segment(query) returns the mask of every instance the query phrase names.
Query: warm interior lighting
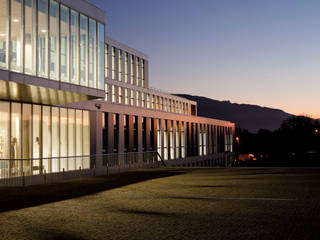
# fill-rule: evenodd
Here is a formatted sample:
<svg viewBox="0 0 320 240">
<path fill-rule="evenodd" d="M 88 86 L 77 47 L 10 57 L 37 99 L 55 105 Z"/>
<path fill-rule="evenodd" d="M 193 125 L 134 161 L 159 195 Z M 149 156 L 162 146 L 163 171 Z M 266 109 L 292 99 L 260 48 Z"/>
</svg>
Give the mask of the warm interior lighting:
<svg viewBox="0 0 320 240">
<path fill-rule="evenodd" d="M 2 33 L 1 32 L 0 37 L 5 37 L 7 35 Z"/>
<path fill-rule="evenodd" d="M 14 24 L 15 23 L 18 23 L 19 21 L 19 19 L 13 19 Z"/>
<path fill-rule="evenodd" d="M 44 29 L 41 30 L 42 33 L 46 33 L 48 31 Z"/>
</svg>

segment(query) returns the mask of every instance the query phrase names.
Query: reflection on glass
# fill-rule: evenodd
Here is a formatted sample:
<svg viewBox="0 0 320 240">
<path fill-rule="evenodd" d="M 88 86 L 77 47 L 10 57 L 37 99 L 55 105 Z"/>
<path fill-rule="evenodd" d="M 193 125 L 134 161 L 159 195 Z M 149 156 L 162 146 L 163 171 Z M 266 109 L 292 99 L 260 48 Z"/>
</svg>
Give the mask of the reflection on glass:
<svg viewBox="0 0 320 240">
<path fill-rule="evenodd" d="M 59 35 L 58 37 L 59 31 L 59 5 L 56 1 L 50 0 L 50 39 L 49 37 L 50 42 L 49 47 L 50 45 L 49 60 L 50 74 L 50 78 L 56 80 L 59 78 L 59 68 L 58 70 L 59 62 Z"/>
<path fill-rule="evenodd" d="M 9 170 L 8 165 L 8 161 L 1 161 L 1 159 L 9 159 L 9 149 L 10 119 L 10 105 L 8 102 L 4 102 L 0 101 L 0 178 L 8 177 L 9 172 L 7 171 Z"/>
<path fill-rule="evenodd" d="M 54 107 L 52 109 L 52 158 L 53 156 L 52 163 L 52 172 L 59 172 L 60 168 L 60 159 L 58 158 L 56 158 L 60 156 L 60 142 L 59 115 L 59 109 L 60 108 Z"/>
<path fill-rule="evenodd" d="M 61 56 L 60 54 L 61 62 L 60 70 L 61 76 L 61 81 L 68 82 L 69 82 L 69 72 L 68 74 L 69 67 L 68 69 L 69 61 L 69 8 L 65 7 L 66 6 L 61 5 L 61 27 L 60 31 L 61 36 L 60 41 L 60 45 L 61 51 L 60 49 Z"/>
<path fill-rule="evenodd" d="M 22 70 L 23 37 L 23 23 L 22 18 L 23 10 L 22 12 L 23 7 L 22 0 L 12 0 L 11 3 L 11 26 L 10 53 L 10 69 L 13 71 L 21 72 Z"/>
<path fill-rule="evenodd" d="M 25 33 L 24 37 L 25 45 L 25 59 L 24 64 L 25 70 L 24 68 L 25 73 L 35 75 L 36 65 L 36 0 L 25 0 Z"/>
<path fill-rule="evenodd" d="M 45 77 L 49 76 L 48 75 L 48 59 L 47 55 L 48 55 L 47 51 L 48 47 L 48 0 L 38 0 L 38 76 Z"/>
<path fill-rule="evenodd" d="M 21 157 L 21 104 L 19 103 L 12 103 L 11 116 L 11 130 L 10 151 L 10 158 L 13 159 L 20 159 Z M 11 175 L 14 176 L 18 176 L 19 174 L 19 170 L 23 166 L 20 166 L 21 161 L 11 161 Z"/>
<path fill-rule="evenodd" d="M 33 145 L 33 155 L 32 157 L 37 159 L 41 157 L 40 155 L 41 137 L 40 132 L 41 134 L 41 106 L 37 105 L 33 105 L 33 133 L 32 135 L 33 141 L 32 147 Z M 40 172 L 40 161 L 38 160 L 34 160 L 33 163 L 33 174 L 39 174 Z"/>
<path fill-rule="evenodd" d="M 89 112 L 87 111 L 83 111 L 83 155 L 85 156 L 89 156 L 90 154 L 90 123 Z M 84 159 L 83 157 L 83 169 L 90 168 L 90 159 L 89 157 L 85 157 Z"/>
<path fill-rule="evenodd" d="M 61 157 L 67 157 L 68 155 L 68 113 L 67 109 L 61 108 L 60 111 L 60 154 Z M 61 158 L 60 171 L 63 171 L 63 168 L 66 172 L 68 169 L 68 163 L 67 158 Z"/>
<path fill-rule="evenodd" d="M 75 127 L 75 110 L 73 109 L 68 109 L 68 156 L 72 158 L 69 158 L 68 161 L 68 170 L 75 170 L 75 159 L 73 158 L 75 155 L 75 151 L 76 147 L 75 142 L 76 144 Z"/>
<path fill-rule="evenodd" d="M 82 127 L 82 111 L 80 110 L 76 110 L 76 154 L 74 155 L 79 156 L 83 155 L 82 154 L 83 147 L 82 145 L 83 141 L 82 140 L 83 136 Z M 82 168 L 82 158 L 80 157 L 76 159 L 76 169 Z"/>
<path fill-rule="evenodd" d="M 51 118 L 50 107 L 46 106 L 43 106 L 42 119 L 42 138 L 43 142 L 42 146 L 43 146 L 42 152 L 43 162 L 43 172 L 45 169 L 46 173 L 49 173 L 51 170 L 51 160 L 45 158 L 50 158 L 52 157 L 51 140 Z"/>
<path fill-rule="evenodd" d="M 28 159 L 32 158 L 32 120 L 31 105 L 29 104 L 23 104 L 23 119 L 22 128 L 23 138 L 23 145 L 22 152 L 23 150 L 22 157 L 24 159 Z M 27 176 L 31 174 L 31 161 L 29 161 L 25 160 L 24 162 L 23 160 L 23 170 Z"/>
<path fill-rule="evenodd" d="M 80 14 L 80 84 L 83 86 L 88 86 L 88 59 L 87 55 L 88 49 L 88 18 L 85 16 Z"/>
<path fill-rule="evenodd" d="M 78 55 L 79 45 L 79 14 L 76 12 L 72 10 L 71 11 L 71 47 L 70 45 L 71 55 L 71 83 L 78 84 L 79 84 L 79 59 Z"/>
<path fill-rule="evenodd" d="M 97 50 L 96 45 L 96 21 L 89 19 L 89 87 L 97 88 L 96 65 Z"/>
<path fill-rule="evenodd" d="M 104 64 L 105 58 L 105 40 L 104 42 L 105 30 L 104 25 L 100 23 L 98 23 L 98 88 L 103 90 L 104 88 L 104 70 L 105 62 Z"/>
<path fill-rule="evenodd" d="M 7 59 L 8 33 L 8 18 L 9 20 L 8 13 L 8 1 L 0 1 L 0 8 L 2 12 L 3 16 L 3 19 L 1 20 L 0 29 L 0 67 L 3 68 L 7 68 Z"/>
</svg>

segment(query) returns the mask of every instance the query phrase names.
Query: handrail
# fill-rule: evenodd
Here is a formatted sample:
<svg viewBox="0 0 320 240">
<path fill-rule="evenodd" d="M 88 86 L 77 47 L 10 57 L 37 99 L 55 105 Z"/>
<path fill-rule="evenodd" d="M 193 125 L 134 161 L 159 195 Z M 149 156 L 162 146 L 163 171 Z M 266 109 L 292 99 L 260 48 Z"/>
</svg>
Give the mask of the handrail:
<svg viewBox="0 0 320 240">
<path fill-rule="evenodd" d="M 164 167 L 166 167 L 166 164 L 164 160 L 161 155 L 157 152 L 156 152 L 162 163 L 163 163 Z"/>
<path fill-rule="evenodd" d="M 60 159 L 79 158 L 84 158 L 106 156 L 111 156 L 128 155 L 152 153 L 159 153 L 156 151 L 147 151 L 145 152 L 134 152 L 116 153 L 97 154 L 92 155 L 88 155 L 70 156 L 54 157 L 36 158 L 21 158 L 17 159 L 13 158 L 6 159 L 0 158 L 0 161 L 20 161 L 43 160 Z"/>
</svg>

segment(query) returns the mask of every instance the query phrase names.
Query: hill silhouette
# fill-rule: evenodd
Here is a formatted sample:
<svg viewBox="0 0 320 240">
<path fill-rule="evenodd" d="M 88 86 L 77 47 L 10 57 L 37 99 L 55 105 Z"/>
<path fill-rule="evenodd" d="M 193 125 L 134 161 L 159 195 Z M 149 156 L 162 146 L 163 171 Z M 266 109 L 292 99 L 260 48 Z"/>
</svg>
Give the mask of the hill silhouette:
<svg viewBox="0 0 320 240">
<path fill-rule="evenodd" d="M 257 105 L 243 104 L 232 103 L 229 101 L 220 101 L 200 96 L 195 96 L 184 94 L 175 94 L 175 95 L 186 98 L 190 100 L 196 101 L 198 106 L 198 116 L 213 118 L 217 119 L 230 121 L 235 123 L 239 127 L 246 129 L 251 132 L 254 133 L 258 132 L 261 129 L 267 129 L 272 131 L 278 129 L 283 121 L 295 115 L 289 114 L 279 109 L 275 109 L 263 107 Z"/>
</svg>

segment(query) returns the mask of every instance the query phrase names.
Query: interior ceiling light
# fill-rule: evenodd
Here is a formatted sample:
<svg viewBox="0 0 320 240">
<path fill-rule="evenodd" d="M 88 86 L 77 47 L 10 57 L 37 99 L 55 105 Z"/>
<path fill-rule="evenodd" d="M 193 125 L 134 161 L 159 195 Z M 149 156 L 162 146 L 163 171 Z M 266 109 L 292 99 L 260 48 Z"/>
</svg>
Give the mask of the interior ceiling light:
<svg viewBox="0 0 320 240">
<path fill-rule="evenodd" d="M 19 19 L 13 19 L 13 22 L 17 23 L 18 21 L 19 23 Z"/>
</svg>

